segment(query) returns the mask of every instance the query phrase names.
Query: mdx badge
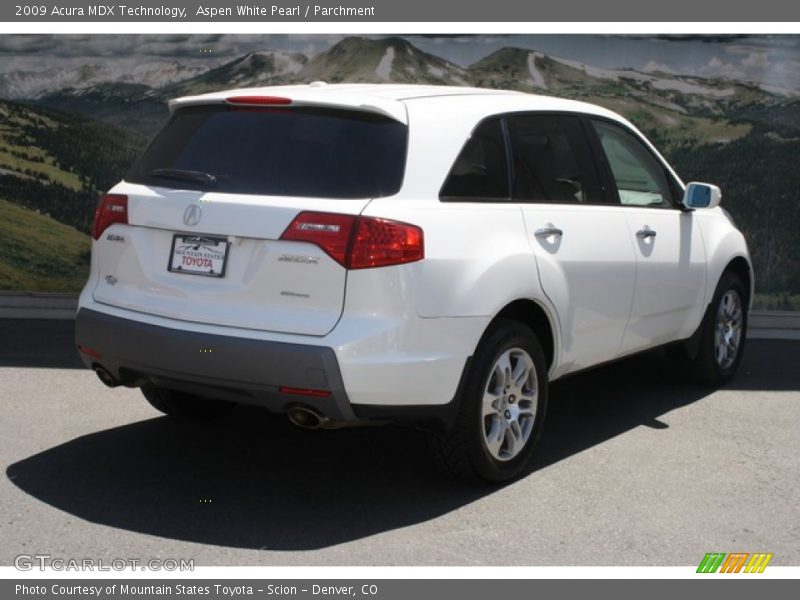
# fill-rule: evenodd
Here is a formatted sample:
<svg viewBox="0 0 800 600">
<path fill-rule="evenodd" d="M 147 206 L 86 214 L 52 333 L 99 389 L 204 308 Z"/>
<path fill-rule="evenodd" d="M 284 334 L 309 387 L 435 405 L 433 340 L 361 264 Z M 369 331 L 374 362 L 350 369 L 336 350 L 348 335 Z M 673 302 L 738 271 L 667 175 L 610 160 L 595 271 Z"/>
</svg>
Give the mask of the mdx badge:
<svg viewBox="0 0 800 600">
<path fill-rule="evenodd" d="M 283 262 L 288 262 L 308 264 L 318 264 L 319 260 L 318 257 L 309 256 L 293 255 L 282 254 L 278 257 L 278 261 Z"/>
</svg>

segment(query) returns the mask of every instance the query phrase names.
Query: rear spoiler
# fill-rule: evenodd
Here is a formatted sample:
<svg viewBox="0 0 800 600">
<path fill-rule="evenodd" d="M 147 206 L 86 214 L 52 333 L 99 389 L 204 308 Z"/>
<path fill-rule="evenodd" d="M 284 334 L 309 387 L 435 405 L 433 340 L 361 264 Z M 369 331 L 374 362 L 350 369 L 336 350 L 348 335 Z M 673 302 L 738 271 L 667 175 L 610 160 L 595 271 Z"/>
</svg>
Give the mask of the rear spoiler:
<svg viewBox="0 0 800 600">
<path fill-rule="evenodd" d="M 320 107 L 364 112 L 382 115 L 404 124 L 408 124 L 407 112 L 404 104 L 396 100 L 339 93 L 326 91 L 322 93 L 318 90 L 289 90 L 282 88 L 265 89 L 247 89 L 183 97 L 170 100 L 168 104 L 171 113 L 180 107 L 189 106 L 221 104 L 225 105 L 248 106 Z"/>
</svg>

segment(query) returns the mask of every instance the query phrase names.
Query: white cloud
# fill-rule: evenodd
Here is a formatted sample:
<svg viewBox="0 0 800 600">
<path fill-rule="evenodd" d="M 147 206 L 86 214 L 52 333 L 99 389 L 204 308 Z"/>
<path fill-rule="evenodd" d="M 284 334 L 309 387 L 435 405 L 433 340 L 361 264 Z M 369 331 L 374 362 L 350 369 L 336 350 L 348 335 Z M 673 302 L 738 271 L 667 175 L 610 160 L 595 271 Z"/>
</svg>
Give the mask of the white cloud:
<svg viewBox="0 0 800 600">
<path fill-rule="evenodd" d="M 760 69 L 769 67 L 769 61 L 766 52 L 752 52 L 746 58 L 741 61 L 744 67 L 753 68 L 758 68 Z"/>
<path fill-rule="evenodd" d="M 647 63 L 646 63 L 642 69 L 643 72 L 648 73 L 659 72 L 672 74 L 677 73 L 671 66 L 666 64 L 651 60 Z"/>
</svg>

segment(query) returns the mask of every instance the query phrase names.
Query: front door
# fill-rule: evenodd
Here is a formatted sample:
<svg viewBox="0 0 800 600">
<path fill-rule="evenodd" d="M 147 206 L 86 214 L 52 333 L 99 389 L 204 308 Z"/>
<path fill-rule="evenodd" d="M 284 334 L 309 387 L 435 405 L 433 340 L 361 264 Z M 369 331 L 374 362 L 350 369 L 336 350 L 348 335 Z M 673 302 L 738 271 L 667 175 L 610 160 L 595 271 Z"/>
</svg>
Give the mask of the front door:
<svg viewBox="0 0 800 600">
<path fill-rule="evenodd" d="M 623 343 L 623 351 L 627 353 L 690 336 L 701 317 L 706 279 L 706 257 L 699 225 L 692 212 L 682 211 L 679 202 L 680 188 L 664 165 L 636 135 L 617 124 L 595 119 L 592 123 L 606 158 L 611 187 L 615 188 L 620 212 L 625 214 L 636 257 L 636 288 L 630 319 Z"/>
</svg>

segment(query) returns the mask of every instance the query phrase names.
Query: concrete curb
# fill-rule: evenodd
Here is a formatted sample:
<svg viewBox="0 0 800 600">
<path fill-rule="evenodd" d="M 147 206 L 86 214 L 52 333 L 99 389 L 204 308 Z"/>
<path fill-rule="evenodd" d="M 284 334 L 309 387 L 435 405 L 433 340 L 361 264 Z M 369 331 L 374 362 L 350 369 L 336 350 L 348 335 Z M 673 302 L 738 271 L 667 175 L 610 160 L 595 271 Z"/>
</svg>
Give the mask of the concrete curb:
<svg viewBox="0 0 800 600">
<path fill-rule="evenodd" d="M 77 296 L 68 294 L 12 292 L 0 292 L 0 319 L 58 319 L 67 320 L 74 319 L 77 309 Z M 771 339 L 800 340 L 800 312 L 754 311 L 750 315 L 748 339 Z"/>
<path fill-rule="evenodd" d="M 748 339 L 777 339 L 800 340 L 800 312 L 758 311 L 753 311 L 750 316 Z"/>
<path fill-rule="evenodd" d="M 70 294 L 44 293 L 10 292 L 0 292 L 0 319 L 61 319 L 65 320 L 74 319 L 77 309 L 77 296 Z"/>
</svg>

